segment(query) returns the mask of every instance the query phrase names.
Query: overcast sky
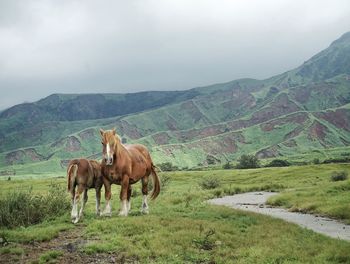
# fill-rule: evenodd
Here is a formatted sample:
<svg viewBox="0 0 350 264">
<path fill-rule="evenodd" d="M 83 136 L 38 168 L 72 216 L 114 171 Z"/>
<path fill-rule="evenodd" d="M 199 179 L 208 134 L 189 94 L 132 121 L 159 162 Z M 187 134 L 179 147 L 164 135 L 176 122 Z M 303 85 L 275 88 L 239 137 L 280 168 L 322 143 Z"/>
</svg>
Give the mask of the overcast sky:
<svg viewBox="0 0 350 264">
<path fill-rule="evenodd" d="M 247 77 L 263 79 L 298 66 L 316 53 L 329 46 L 331 42 L 350 30 L 350 7 L 349 0 L 331 0 L 327 1 L 315 0 L 191 0 L 169 0 L 77 1 L 71 0 L 61 1 L 0 0 L 0 109 L 27 101 L 33 101 L 54 93 L 64 93 L 131 92 L 149 90 L 180 90 Z"/>
</svg>

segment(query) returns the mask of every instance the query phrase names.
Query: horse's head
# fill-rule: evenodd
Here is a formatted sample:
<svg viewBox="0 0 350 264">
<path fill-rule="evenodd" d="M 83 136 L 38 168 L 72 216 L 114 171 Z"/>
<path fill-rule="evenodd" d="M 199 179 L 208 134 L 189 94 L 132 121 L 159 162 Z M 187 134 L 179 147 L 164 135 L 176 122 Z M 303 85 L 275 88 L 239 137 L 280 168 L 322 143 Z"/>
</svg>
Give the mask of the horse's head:
<svg viewBox="0 0 350 264">
<path fill-rule="evenodd" d="M 103 131 L 105 130 L 100 129 L 101 138 L 101 142 L 103 146 L 102 155 L 103 153 L 103 161 L 104 161 L 106 165 L 112 165 L 117 156 L 116 153 L 118 149 L 119 142 L 119 138 L 116 134 L 116 129 Z"/>
</svg>

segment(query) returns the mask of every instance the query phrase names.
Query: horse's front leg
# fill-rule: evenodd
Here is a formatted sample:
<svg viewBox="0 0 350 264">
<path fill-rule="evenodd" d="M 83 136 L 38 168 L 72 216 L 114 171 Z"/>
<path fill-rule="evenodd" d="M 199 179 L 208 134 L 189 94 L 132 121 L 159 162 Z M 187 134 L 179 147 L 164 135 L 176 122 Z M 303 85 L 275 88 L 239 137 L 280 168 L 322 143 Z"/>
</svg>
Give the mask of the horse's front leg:
<svg viewBox="0 0 350 264">
<path fill-rule="evenodd" d="M 127 202 L 127 207 L 128 213 L 130 212 L 131 208 L 131 198 L 132 190 L 132 186 L 130 183 L 129 186 L 127 196 L 128 204 Z"/>
<path fill-rule="evenodd" d="M 105 189 L 105 194 L 106 206 L 102 214 L 100 215 L 107 216 L 111 216 L 111 207 L 110 203 L 111 195 L 111 183 L 106 179 L 103 180 L 103 181 Z"/>
<path fill-rule="evenodd" d="M 121 190 L 120 195 L 121 205 L 121 209 L 119 213 L 120 216 L 127 216 L 128 214 L 128 207 L 127 202 L 129 187 L 129 179 L 127 175 L 124 175 L 121 184 Z"/>
<path fill-rule="evenodd" d="M 96 215 L 99 216 L 100 216 L 100 206 L 101 194 L 101 190 L 102 184 L 101 186 L 97 186 L 95 187 L 96 195 Z"/>
</svg>

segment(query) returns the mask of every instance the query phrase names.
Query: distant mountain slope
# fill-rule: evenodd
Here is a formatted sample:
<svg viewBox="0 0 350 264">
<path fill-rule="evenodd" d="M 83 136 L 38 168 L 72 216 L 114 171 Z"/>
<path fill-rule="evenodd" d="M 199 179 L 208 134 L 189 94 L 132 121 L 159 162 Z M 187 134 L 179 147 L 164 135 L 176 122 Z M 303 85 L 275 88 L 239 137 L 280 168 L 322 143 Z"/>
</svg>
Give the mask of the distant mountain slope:
<svg viewBox="0 0 350 264">
<path fill-rule="evenodd" d="M 0 165 L 5 166 L 35 162 L 53 163 L 57 166 L 64 166 L 66 159 L 83 156 L 99 157 L 101 149 L 98 132 L 99 127 L 109 128 L 116 127 L 124 142 L 138 142 L 148 145 L 157 163 L 168 161 L 182 167 L 190 167 L 225 162 L 235 159 L 243 153 L 253 153 L 262 158 L 297 155 L 313 151 L 321 151 L 331 148 L 346 148 L 350 146 L 350 33 L 346 33 L 339 39 L 333 42 L 330 47 L 316 55 L 299 67 L 290 71 L 265 80 L 243 79 L 184 91 L 168 92 L 149 92 L 126 94 L 52 95 L 34 103 L 17 105 L 0 113 Z"/>
</svg>

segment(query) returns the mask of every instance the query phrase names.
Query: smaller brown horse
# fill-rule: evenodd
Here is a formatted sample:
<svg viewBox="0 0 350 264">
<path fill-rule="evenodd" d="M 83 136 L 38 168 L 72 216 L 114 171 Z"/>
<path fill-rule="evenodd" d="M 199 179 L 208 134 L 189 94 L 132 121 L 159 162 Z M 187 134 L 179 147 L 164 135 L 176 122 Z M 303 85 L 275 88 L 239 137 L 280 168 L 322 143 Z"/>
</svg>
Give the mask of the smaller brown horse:
<svg viewBox="0 0 350 264">
<path fill-rule="evenodd" d="M 71 193 L 72 205 L 71 218 L 73 223 L 77 223 L 82 216 L 84 207 L 88 199 L 87 193 L 89 188 L 95 188 L 96 192 L 96 214 L 100 216 L 100 206 L 101 188 L 103 184 L 101 166 L 99 162 L 93 160 L 81 159 L 75 159 L 70 161 L 67 170 L 68 191 Z M 84 192 L 84 196 L 81 202 L 81 207 L 78 213 L 78 204 L 80 199 L 80 195 Z M 76 186 L 78 186 L 76 193 Z"/>
<path fill-rule="evenodd" d="M 145 146 L 139 144 L 125 145 L 122 144 L 119 137 L 116 133 L 116 129 L 104 131 L 100 128 L 103 148 L 103 159 L 102 163 L 103 171 L 103 181 L 105 188 L 106 207 L 103 213 L 105 215 L 111 215 L 111 208 L 110 204 L 111 194 L 111 183 L 121 185 L 120 199 L 121 201 L 121 209 L 119 215 L 123 216 L 127 216 L 131 206 L 130 198 L 132 190 L 131 185 L 141 180 L 142 182 L 142 187 L 143 199 L 141 211 L 144 213 L 148 213 L 147 195 L 148 193 L 148 178 L 152 173 L 153 181 L 153 191 L 150 198 L 154 199 L 160 194 L 160 182 L 149 152 Z"/>
</svg>

